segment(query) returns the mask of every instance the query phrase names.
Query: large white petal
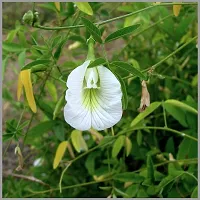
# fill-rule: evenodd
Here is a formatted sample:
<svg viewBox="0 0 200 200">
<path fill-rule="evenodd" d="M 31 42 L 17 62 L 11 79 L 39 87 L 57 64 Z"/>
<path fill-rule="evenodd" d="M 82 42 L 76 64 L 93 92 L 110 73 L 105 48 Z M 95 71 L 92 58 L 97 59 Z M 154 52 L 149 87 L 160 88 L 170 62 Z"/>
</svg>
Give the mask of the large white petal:
<svg viewBox="0 0 200 200">
<path fill-rule="evenodd" d="M 92 96 L 91 94 L 92 114 L 92 127 L 97 130 L 103 130 L 107 128 L 109 128 L 116 124 L 121 119 L 122 115 L 122 100 L 121 102 L 122 97 L 121 86 L 119 82 L 112 72 L 110 70 L 103 66 L 98 66 L 97 68 L 98 70 L 100 82 L 100 89 L 93 90 Z"/>
<path fill-rule="evenodd" d="M 76 68 L 72 71 L 68 77 L 67 83 L 68 91 L 67 89 L 65 98 L 67 102 L 66 106 L 64 108 L 64 115 L 65 121 L 73 127 L 79 130 L 87 130 L 91 128 L 91 113 L 89 109 L 88 108 L 90 102 L 89 101 L 88 95 L 82 95 L 84 94 L 83 85 L 85 73 L 90 61 L 85 61 L 82 65 Z M 83 106 L 83 102 L 84 100 L 84 104 Z"/>
</svg>

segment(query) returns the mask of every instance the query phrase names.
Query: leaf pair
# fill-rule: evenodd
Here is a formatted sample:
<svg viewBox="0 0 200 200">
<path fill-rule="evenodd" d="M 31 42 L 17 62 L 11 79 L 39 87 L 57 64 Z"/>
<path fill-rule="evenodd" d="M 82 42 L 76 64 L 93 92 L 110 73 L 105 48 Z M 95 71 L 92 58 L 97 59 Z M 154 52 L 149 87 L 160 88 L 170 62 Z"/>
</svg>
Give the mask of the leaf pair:
<svg viewBox="0 0 200 200">
<path fill-rule="evenodd" d="M 30 107 L 33 112 L 36 113 L 37 111 L 37 109 L 34 96 L 33 93 L 33 91 L 31 79 L 31 71 L 31 70 L 29 69 L 21 71 L 18 78 L 18 83 L 17 96 L 18 102 L 20 98 L 22 93 L 22 88 L 24 87 L 27 100 Z"/>
<path fill-rule="evenodd" d="M 118 30 L 114 32 L 109 35 L 108 36 L 105 40 L 104 42 L 102 41 L 101 36 L 101 32 L 99 28 L 89 20 L 83 17 L 81 18 L 83 23 L 88 31 L 93 37 L 95 40 L 96 41 L 102 44 L 102 43 L 106 43 L 110 42 L 126 35 L 130 34 L 136 30 L 140 25 L 141 24 L 138 24 L 123 28 Z"/>
</svg>

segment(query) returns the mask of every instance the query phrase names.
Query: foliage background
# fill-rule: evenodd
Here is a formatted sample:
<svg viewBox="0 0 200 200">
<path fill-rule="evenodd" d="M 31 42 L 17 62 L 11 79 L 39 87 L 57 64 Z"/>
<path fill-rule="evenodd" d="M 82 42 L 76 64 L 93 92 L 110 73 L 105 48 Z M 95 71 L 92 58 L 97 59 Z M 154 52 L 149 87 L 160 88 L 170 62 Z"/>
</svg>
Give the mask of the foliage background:
<svg viewBox="0 0 200 200">
<path fill-rule="evenodd" d="M 97 148 L 98 143 L 93 138 L 90 132 L 84 131 L 83 135 L 89 149 L 83 157 L 83 152 L 78 153 L 72 146 L 76 159 L 64 174 L 62 184 L 63 190 L 61 194 L 58 187 L 60 176 L 68 161 L 74 159 L 67 150 L 59 167 L 54 170 L 52 166 L 56 150 L 61 141 L 67 140 L 71 142 L 70 137 L 73 128 L 64 122 L 62 109 L 64 102 L 56 120 L 53 120 L 53 114 L 57 103 L 66 89 L 65 83 L 70 72 L 85 60 L 87 53 L 86 39 L 90 36 L 84 27 L 70 30 L 54 31 L 49 31 L 23 25 L 21 20 L 24 13 L 32 8 L 32 3 L 3 3 L 3 121 L 3 153 L 3 197 L 109 197 L 197 197 L 197 142 L 190 138 L 180 136 L 182 132 L 197 139 L 197 114 L 184 107 L 164 102 L 169 99 L 174 99 L 184 103 L 192 108 L 197 109 L 197 40 L 194 40 L 174 55 L 160 64 L 148 82 L 148 88 L 151 98 L 151 102 L 160 102 L 159 106 L 132 128 L 141 127 L 137 130 L 125 131 L 131 128 L 131 123 L 138 115 L 138 108 L 140 104 L 141 92 L 140 78 L 136 77 L 127 79 L 130 74 L 123 70 L 115 69 L 125 81 L 128 97 L 128 108 L 124 111 L 122 120 L 112 129 L 116 135 L 123 130 L 133 145 L 130 154 L 126 156 L 127 143 L 121 144 L 122 138 L 115 143 L 117 136 L 113 137 L 111 129 L 99 132 L 108 144 L 103 147 Z M 101 26 L 102 38 L 119 29 L 139 22 L 142 26 L 134 33 L 109 43 L 105 45 L 106 53 L 109 61 L 120 60 L 131 64 L 143 70 L 152 66 L 160 61 L 197 35 L 197 5 L 182 5 L 179 17 L 174 17 L 172 6 L 157 6 L 143 12 L 139 12 L 131 17 L 114 21 Z M 45 26 L 72 26 L 76 17 L 76 24 L 81 24 L 80 16 L 84 16 L 93 22 L 101 21 L 144 9 L 153 3 L 90 3 L 94 12 L 94 16 L 89 16 L 75 8 L 73 3 L 61 3 L 61 11 L 57 11 L 54 3 L 36 3 L 35 8 L 39 13 L 40 23 Z M 32 71 L 32 80 L 38 111 L 33 115 L 25 100 L 17 101 L 16 95 L 17 87 L 17 78 L 21 68 L 26 64 L 42 57 L 53 61 L 44 71 Z M 16 171 L 20 157 L 13 152 L 18 144 L 21 149 L 24 160 L 23 170 Z M 69 36 L 57 61 L 53 60 L 52 57 L 59 47 L 62 39 Z M 100 44 L 96 43 L 95 49 L 96 58 L 105 56 Z M 23 143 L 23 137 L 28 132 L 25 145 Z M 44 91 L 41 87 L 48 76 Z M 113 151 L 117 151 L 117 157 L 113 156 Z M 177 131 L 170 132 L 167 127 Z M 35 177 L 39 182 L 34 181 L 31 177 Z M 156 23 L 163 18 L 163 22 Z M 52 67 L 51 74 L 47 75 Z M 129 174 L 121 174 L 125 172 Z"/>
</svg>

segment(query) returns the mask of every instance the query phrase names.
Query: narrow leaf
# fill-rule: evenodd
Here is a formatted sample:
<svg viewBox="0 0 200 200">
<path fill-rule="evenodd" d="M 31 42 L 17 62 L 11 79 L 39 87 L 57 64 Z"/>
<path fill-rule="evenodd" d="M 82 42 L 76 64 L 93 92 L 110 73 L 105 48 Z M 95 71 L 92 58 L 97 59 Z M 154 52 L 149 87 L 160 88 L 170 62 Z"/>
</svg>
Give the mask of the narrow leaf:
<svg viewBox="0 0 200 200">
<path fill-rule="evenodd" d="M 161 102 L 154 102 L 152 103 L 151 103 L 149 107 L 147 107 L 145 111 L 137 115 L 133 121 L 132 120 L 131 127 L 134 126 L 135 126 L 142 120 L 147 116 L 150 114 L 161 105 Z"/>
<path fill-rule="evenodd" d="M 166 100 L 165 103 L 166 104 L 170 104 L 176 106 L 180 108 L 182 108 L 182 109 L 195 114 L 198 114 L 198 111 L 194 108 L 184 103 L 174 99 L 168 99 L 170 100 Z"/>
<path fill-rule="evenodd" d="M 20 72 L 21 80 L 22 83 L 24 87 L 26 95 L 27 100 L 30 107 L 33 112 L 36 113 L 37 110 L 35 100 L 34 98 L 32 85 L 31 78 L 31 70 L 29 69 L 30 70 L 25 70 Z"/>
<path fill-rule="evenodd" d="M 112 156 L 113 158 L 117 157 L 117 156 L 124 145 L 125 141 L 125 137 L 126 136 L 122 135 L 118 137 L 115 142 L 112 149 Z"/>
<path fill-rule="evenodd" d="M 105 64 L 106 62 L 107 61 L 103 58 L 97 58 L 97 59 L 90 63 L 91 64 L 87 67 L 90 68 L 94 67 Z"/>
<path fill-rule="evenodd" d="M 154 177 L 154 168 L 151 156 L 149 154 L 147 157 L 147 179 L 148 179 L 150 183 L 154 183 L 155 178 Z"/>
<path fill-rule="evenodd" d="M 115 61 L 110 64 L 112 64 L 117 66 L 124 70 L 125 70 L 131 73 L 132 74 L 137 76 L 143 80 L 147 80 L 147 78 L 140 70 L 136 68 L 132 65 L 129 64 L 125 62 L 119 61 Z"/>
<path fill-rule="evenodd" d="M 105 43 L 115 40 L 126 35 L 130 34 L 136 30 L 140 25 L 141 24 L 137 24 L 135 25 L 130 26 L 117 30 L 116 32 L 112 33 L 105 39 Z"/>
<path fill-rule="evenodd" d="M 126 155 L 127 157 L 130 153 L 132 148 L 132 144 L 131 140 L 127 137 L 126 136 L 125 143 Z"/>
<path fill-rule="evenodd" d="M 57 101 L 57 91 L 56 87 L 52 82 L 47 80 L 45 85 L 47 88 L 47 89 L 53 100 L 53 101 Z"/>
<path fill-rule="evenodd" d="M 100 30 L 90 21 L 87 19 L 83 17 L 81 19 L 86 28 L 97 42 L 102 43 L 101 34 Z"/>
<path fill-rule="evenodd" d="M 55 120 L 58 115 L 59 113 L 60 115 L 60 113 L 65 101 L 65 95 L 62 95 L 56 104 L 53 114 L 53 120 Z"/>
<path fill-rule="evenodd" d="M 60 13 L 60 2 L 54 2 L 54 4 L 58 12 L 59 11 Z"/>
<path fill-rule="evenodd" d="M 174 16 L 178 17 L 177 16 L 179 15 L 181 7 L 181 5 L 173 5 L 173 10 Z"/>
<path fill-rule="evenodd" d="M 26 49 L 24 47 L 19 44 L 7 42 L 3 42 L 2 46 L 3 50 L 5 50 L 9 52 L 14 52 L 18 53 L 23 51 Z"/>
<path fill-rule="evenodd" d="M 77 152 L 80 153 L 82 150 L 87 151 L 88 149 L 87 145 L 84 139 L 83 140 L 82 132 L 78 130 L 73 130 L 75 131 L 72 131 L 71 135 L 72 143 Z"/>
<path fill-rule="evenodd" d="M 91 7 L 88 2 L 74 2 L 78 8 L 80 10 L 85 13 L 89 15 L 93 15 L 93 11 Z"/>
<path fill-rule="evenodd" d="M 54 159 L 53 165 L 53 169 L 56 169 L 58 166 L 63 157 L 67 147 L 68 143 L 67 141 L 64 141 L 60 143 L 56 151 L 56 153 Z"/>
<path fill-rule="evenodd" d="M 17 99 L 19 102 L 22 92 L 23 85 L 21 79 L 21 72 L 18 77 L 18 81 L 17 94 Z"/>
<path fill-rule="evenodd" d="M 43 65 L 47 64 L 51 62 L 50 60 L 38 60 L 34 61 L 30 63 L 29 63 L 22 68 L 21 71 L 29 69 L 34 66 L 36 65 L 43 64 Z"/>
</svg>

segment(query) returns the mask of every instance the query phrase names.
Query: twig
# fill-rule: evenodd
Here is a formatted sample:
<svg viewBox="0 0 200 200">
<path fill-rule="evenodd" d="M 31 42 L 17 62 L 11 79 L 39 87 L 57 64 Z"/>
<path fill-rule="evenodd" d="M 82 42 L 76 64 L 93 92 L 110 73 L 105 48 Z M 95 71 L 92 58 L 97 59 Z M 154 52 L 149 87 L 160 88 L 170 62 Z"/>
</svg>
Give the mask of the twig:
<svg viewBox="0 0 200 200">
<path fill-rule="evenodd" d="M 13 176 L 14 177 L 23 179 L 28 180 L 34 182 L 36 182 L 42 185 L 50 187 L 50 185 L 44 182 L 39 179 L 36 178 L 32 176 L 27 176 L 20 174 L 11 173 L 7 172 L 4 172 L 3 175 L 8 176 Z"/>
</svg>

